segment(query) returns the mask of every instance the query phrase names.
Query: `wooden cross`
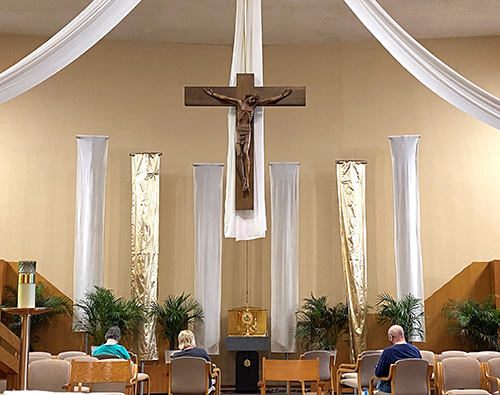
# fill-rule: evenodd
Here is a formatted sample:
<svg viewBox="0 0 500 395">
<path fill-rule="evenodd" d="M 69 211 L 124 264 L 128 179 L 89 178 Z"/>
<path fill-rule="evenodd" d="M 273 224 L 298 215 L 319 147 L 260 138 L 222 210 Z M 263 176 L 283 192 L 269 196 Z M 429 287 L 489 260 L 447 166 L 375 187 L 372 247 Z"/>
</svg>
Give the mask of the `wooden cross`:
<svg viewBox="0 0 500 395">
<path fill-rule="evenodd" d="M 253 176 L 254 157 L 253 150 L 253 119 L 254 111 L 257 106 L 305 106 L 305 87 L 254 87 L 254 74 L 237 74 L 237 87 L 185 87 L 185 106 L 226 106 L 231 105 L 236 106 L 236 139 L 235 143 L 236 157 L 235 210 L 253 210 L 253 193 L 254 189 Z"/>
</svg>

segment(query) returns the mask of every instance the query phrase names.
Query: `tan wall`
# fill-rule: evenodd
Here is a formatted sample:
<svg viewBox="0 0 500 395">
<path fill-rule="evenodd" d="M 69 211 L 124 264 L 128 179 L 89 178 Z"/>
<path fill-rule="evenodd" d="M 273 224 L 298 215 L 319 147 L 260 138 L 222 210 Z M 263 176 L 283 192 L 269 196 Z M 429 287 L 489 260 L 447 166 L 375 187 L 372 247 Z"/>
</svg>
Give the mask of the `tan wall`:
<svg viewBox="0 0 500 395">
<path fill-rule="evenodd" d="M 307 85 L 307 108 L 275 108 L 266 110 L 266 161 L 300 161 L 300 297 L 328 294 L 333 302 L 344 299 L 334 164 L 335 159 L 368 159 L 367 182 L 368 272 L 369 303 L 373 306 L 378 292 L 395 293 L 392 217 L 392 175 L 388 135 L 421 134 L 420 165 L 422 248 L 426 297 L 474 260 L 488 261 L 500 255 L 498 198 L 500 191 L 497 172 L 500 167 L 500 133 L 452 107 L 413 79 L 377 42 L 302 46 L 266 46 L 264 53 L 265 82 L 269 85 Z M 169 45 L 102 41 L 70 66 L 36 88 L 0 106 L 0 224 L 0 258 L 8 260 L 37 259 L 39 272 L 66 294 L 72 296 L 76 154 L 75 134 L 97 134 L 110 135 L 106 211 L 105 286 L 114 289 L 119 296 L 129 296 L 130 238 L 130 152 L 162 151 L 159 297 L 193 291 L 193 203 L 192 162 L 224 162 L 226 153 L 226 110 L 222 108 L 184 108 L 182 88 L 186 85 L 227 85 L 232 48 L 221 46 Z M 425 41 L 425 45 L 448 64 L 495 95 L 500 96 L 500 37 Z M 244 303 L 244 243 L 223 240 L 222 334 L 227 310 Z M 250 242 L 250 304 L 270 308 L 270 242 L 268 238 Z M 0 69 L 5 69 L 44 41 L 38 37 L 0 36 Z"/>
</svg>

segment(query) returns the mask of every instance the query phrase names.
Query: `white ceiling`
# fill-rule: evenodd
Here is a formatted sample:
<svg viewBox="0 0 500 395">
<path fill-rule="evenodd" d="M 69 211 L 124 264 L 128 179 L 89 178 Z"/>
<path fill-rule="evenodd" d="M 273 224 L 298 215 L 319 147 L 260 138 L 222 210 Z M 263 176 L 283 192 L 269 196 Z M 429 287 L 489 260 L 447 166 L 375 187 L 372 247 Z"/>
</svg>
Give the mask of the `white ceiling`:
<svg viewBox="0 0 500 395">
<path fill-rule="evenodd" d="M 143 0 L 106 38 L 155 42 L 216 44 L 232 44 L 236 0 Z M 372 40 L 371 36 L 342 0 L 262 0 L 263 30 L 264 44 L 307 44 L 332 42 Z M 500 35 L 500 0 L 378 0 L 382 7 L 406 30 L 416 38 L 468 37 Z M 88 5 L 92 0 L 0 0 L 0 33 L 52 36 Z"/>
</svg>

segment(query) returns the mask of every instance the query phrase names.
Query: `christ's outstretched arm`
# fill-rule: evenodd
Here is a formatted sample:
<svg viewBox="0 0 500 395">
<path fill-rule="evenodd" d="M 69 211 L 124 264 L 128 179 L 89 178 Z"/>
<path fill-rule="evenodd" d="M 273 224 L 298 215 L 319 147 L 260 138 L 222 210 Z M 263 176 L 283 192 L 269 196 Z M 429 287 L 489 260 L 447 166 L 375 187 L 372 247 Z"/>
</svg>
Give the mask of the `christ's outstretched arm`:
<svg viewBox="0 0 500 395">
<path fill-rule="evenodd" d="M 235 105 L 237 105 L 242 102 L 239 99 L 215 93 L 211 88 L 203 88 L 204 92 L 208 95 L 215 98 L 220 101 L 230 104 Z"/>
<path fill-rule="evenodd" d="M 260 106 L 276 103 L 288 96 L 292 93 L 292 89 L 285 89 L 282 94 L 277 96 L 261 100 L 258 104 Z"/>
</svg>

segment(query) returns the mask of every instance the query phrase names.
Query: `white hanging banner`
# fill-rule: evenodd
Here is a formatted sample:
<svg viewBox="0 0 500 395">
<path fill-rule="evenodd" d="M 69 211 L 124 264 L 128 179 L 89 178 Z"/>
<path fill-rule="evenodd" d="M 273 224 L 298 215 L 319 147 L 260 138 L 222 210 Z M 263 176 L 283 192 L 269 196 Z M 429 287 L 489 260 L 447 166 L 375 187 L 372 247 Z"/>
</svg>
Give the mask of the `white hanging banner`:
<svg viewBox="0 0 500 395">
<path fill-rule="evenodd" d="M 296 341 L 294 335 L 296 324 L 296 313 L 298 309 L 298 296 L 299 224 L 299 163 L 270 163 L 271 210 L 271 352 L 291 353 L 296 351 Z"/>
<path fill-rule="evenodd" d="M 456 107 L 490 126 L 500 129 L 500 99 L 483 90 L 459 74 L 429 52 L 395 22 L 375 0 L 344 0 L 358 18 L 365 26 L 399 63 L 424 85 Z"/>
<path fill-rule="evenodd" d="M 396 271 L 397 293 L 398 300 L 410 293 L 421 300 L 423 308 L 424 297 L 423 274 L 421 252 L 419 187 L 417 162 L 418 154 L 418 145 L 420 136 L 416 135 L 389 136 L 392 157 L 393 175 L 394 220 L 395 257 Z M 421 316 L 421 322 L 422 336 L 414 336 L 409 339 L 415 341 L 425 341 L 425 317 Z"/>
<path fill-rule="evenodd" d="M 236 111 L 235 107 L 231 105 L 228 115 L 228 145 L 225 206 L 225 237 L 241 240 L 249 240 L 265 237 L 267 228 L 265 206 L 264 150 L 263 107 L 258 107 L 254 110 L 252 143 L 254 148 L 254 184 L 253 188 L 254 196 L 254 210 L 235 210 L 235 173 Z M 261 0 L 236 0 L 236 14 L 235 33 L 230 81 L 229 86 L 236 86 L 236 73 L 254 73 L 255 86 L 263 86 L 262 45 Z"/>
<path fill-rule="evenodd" d="M 209 354 L 219 354 L 221 303 L 221 262 L 222 240 L 222 192 L 223 164 L 193 164 L 194 188 L 195 241 L 195 278 L 194 297 L 202 306 L 204 313 L 203 323 L 195 326 L 197 344 L 206 349 Z"/>
<path fill-rule="evenodd" d="M 41 46 L 17 63 L 0 74 L 0 104 L 11 99 L 41 83 L 68 65 L 93 46 L 118 24 L 124 17 L 130 13 L 141 0 L 93 0 L 77 17 Z"/>
<path fill-rule="evenodd" d="M 76 197 L 75 232 L 74 275 L 74 294 L 73 299 L 75 303 L 83 298 L 86 292 L 93 291 L 94 286 L 103 286 L 104 227 L 105 195 L 108 142 L 109 136 L 81 136 L 77 136 L 77 174 Z M 75 306 L 73 318 L 73 325 L 80 321 L 80 310 Z"/>
</svg>

